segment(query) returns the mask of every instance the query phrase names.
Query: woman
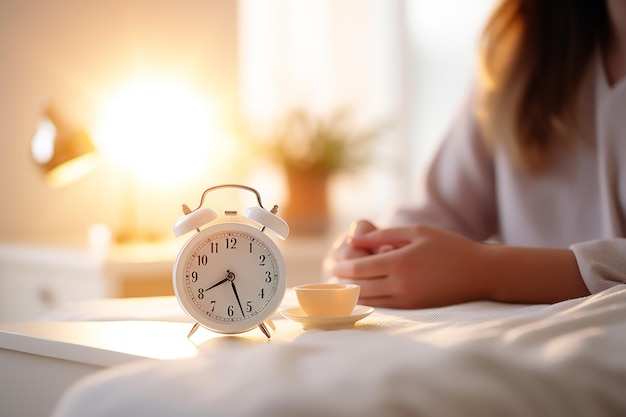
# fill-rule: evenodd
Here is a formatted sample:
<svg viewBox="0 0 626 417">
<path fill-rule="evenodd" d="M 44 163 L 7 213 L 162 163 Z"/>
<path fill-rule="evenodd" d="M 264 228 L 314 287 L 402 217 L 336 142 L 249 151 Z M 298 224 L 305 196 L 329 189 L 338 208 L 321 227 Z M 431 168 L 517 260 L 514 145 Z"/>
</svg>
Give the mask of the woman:
<svg viewBox="0 0 626 417">
<path fill-rule="evenodd" d="M 355 223 L 345 239 L 340 240 L 327 260 L 328 271 L 341 280 L 361 284 L 361 302 L 367 305 L 402 308 L 425 308 L 482 299 L 521 303 L 550 303 L 588 295 L 626 281 L 626 164 L 620 163 L 626 156 L 626 0 L 580 0 L 564 2 L 537 0 L 503 0 L 485 28 L 481 52 L 482 70 L 480 82 L 445 139 L 430 168 L 422 205 L 397 210 L 388 228 L 379 229 L 364 219 Z M 483 243 L 489 238 L 498 240 L 500 244 Z"/>
</svg>

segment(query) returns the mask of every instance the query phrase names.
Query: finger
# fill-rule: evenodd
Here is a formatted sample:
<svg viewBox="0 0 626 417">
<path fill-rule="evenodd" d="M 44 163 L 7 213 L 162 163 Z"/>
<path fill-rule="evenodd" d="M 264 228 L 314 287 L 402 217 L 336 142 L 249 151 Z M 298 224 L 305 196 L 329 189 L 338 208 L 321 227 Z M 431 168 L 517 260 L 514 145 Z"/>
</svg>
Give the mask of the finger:
<svg viewBox="0 0 626 417">
<path fill-rule="evenodd" d="M 332 274 L 340 278 L 367 279 L 378 278 L 386 276 L 390 274 L 395 263 L 395 252 L 386 252 L 388 253 L 374 254 L 369 256 L 351 259 L 347 259 L 336 262 L 332 269 Z"/>
<path fill-rule="evenodd" d="M 391 229 L 378 229 L 370 232 L 364 235 L 353 236 L 350 240 L 350 244 L 356 248 L 373 250 L 385 246 L 390 246 L 394 248 L 405 246 L 410 243 L 413 238 L 410 231 L 405 228 L 393 228 Z"/>
<path fill-rule="evenodd" d="M 368 255 L 373 252 L 366 248 L 358 248 L 351 244 L 353 238 L 356 237 L 364 236 L 369 232 L 377 230 L 376 226 L 370 222 L 366 220 L 359 220 L 352 223 L 348 232 L 345 242 L 349 245 L 354 249 L 354 256 L 349 257 L 358 257 Z"/>
<path fill-rule="evenodd" d="M 377 253 L 385 253 L 394 250 L 395 248 L 393 245 L 389 244 L 384 244 L 377 248 L 374 252 Z"/>
<path fill-rule="evenodd" d="M 339 280 L 339 282 L 346 283 L 355 283 L 361 286 L 361 290 L 358 303 L 362 305 L 384 308 L 410 308 L 411 306 L 407 304 L 405 300 L 397 294 L 393 293 L 392 289 L 393 279 L 389 277 L 367 280 Z"/>
<path fill-rule="evenodd" d="M 351 238 L 355 236 L 361 236 L 367 233 L 372 231 L 377 230 L 376 226 L 372 223 L 367 220 L 359 220 L 352 223 L 348 232 L 347 237 Z"/>
<path fill-rule="evenodd" d="M 346 239 L 342 239 L 340 243 L 336 245 L 333 251 L 332 256 L 333 259 L 338 261 L 348 259 L 357 258 L 369 255 L 373 252 L 367 249 L 355 248 L 348 243 Z"/>
<path fill-rule="evenodd" d="M 389 298 L 392 294 L 390 291 L 390 279 L 387 277 L 376 278 L 363 280 L 345 279 L 340 279 L 336 281 L 345 284 L 356 284 L 360 286 L 360 294 L 359 296 L 360 300 L 367 300 L 383 298 Z"/>
</svg>

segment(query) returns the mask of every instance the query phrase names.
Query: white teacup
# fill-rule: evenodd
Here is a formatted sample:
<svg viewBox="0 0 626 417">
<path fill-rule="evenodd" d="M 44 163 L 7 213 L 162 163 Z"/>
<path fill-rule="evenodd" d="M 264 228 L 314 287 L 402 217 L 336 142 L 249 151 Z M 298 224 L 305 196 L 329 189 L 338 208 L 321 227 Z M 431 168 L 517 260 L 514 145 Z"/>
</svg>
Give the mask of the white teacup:
<svg viewBox="0 0 626 417">
<path fill-rule="evenodd" d="M 318 283 L 295 286 L 295 292 L 300 306 L 304 313 L 311 317 L 318 316 L 346 316 L 351 314 L 357 303 L 360 292 L 360 286 L 356 284 Z"/>
</svg>

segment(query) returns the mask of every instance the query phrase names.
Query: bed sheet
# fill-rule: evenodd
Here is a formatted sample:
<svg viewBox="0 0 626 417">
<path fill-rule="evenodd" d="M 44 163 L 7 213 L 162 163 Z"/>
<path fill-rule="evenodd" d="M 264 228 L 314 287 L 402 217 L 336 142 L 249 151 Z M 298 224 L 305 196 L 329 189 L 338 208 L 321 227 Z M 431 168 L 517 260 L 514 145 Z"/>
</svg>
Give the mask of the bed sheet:
<svg viewBox="0 0 626 417">
<path fill-rule="evenodd" d="M 245 343 L 246 338 L 228 336 L 223 348 L 193 358 L 169 361 L 149 360 L 107 369 L 81 380 L 67 392 L 54 413 L 54 417 L 137 416 L 250 416 L 263 417 L 324 416 L 526 416 L 603 416 L 626 415 L 626 285 L 620 285 L 595 295 L 552 305 L 516 305 L 487 302 L 476 302 L 436 309 L 410 310 L 379 309 L 350 329 L 326 331 L 320 330 L 301 331 L 287 343 Z M 281 319 L 276 321 L 277 331 L 294 324 Z M 284 304 L 294 303 L 290 293 Z"/>
</svg>

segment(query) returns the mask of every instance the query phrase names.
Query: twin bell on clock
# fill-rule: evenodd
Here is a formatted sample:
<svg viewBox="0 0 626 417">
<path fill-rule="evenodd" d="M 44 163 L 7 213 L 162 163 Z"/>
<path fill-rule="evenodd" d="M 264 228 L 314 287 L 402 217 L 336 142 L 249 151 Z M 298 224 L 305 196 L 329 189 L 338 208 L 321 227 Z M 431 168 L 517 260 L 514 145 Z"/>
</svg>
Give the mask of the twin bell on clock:
<svg viewBox="0 0 626 417">
<path fill-rule="evenodd" d="M 236 184 L 227 184 L 209 188 L 203 192 L 198 208 L 191 210 L 183 204 L 184 215 L 175 221 L 173 230 L 176 237 L 195 232 L 184 244 L 173 265 L 173 285 L 176 297 L 183 310 L 195 323 L 188 336 L 192 335 L 200 325 L 212 331 L 230 334 L 245 332 L 257 327 L 270 339 L 269 328 L 274 329 L 271 318 L 278 308 L 284 296 L 286 287 L 286 271 L 284 259 L 276 244 L 265 232 L 270 232 L 283 240 L 289 235 L 289 228 L 286 222 L 276 215 L 278 205 L 267 211 L 263 206 L 259 192 L 250 187 Z M 227 210 L 222 217 L 214 209 L 202 207 L 207 193 L 225 188 L 235 188 L 254 193 L 259 206 L 248 207 L 240 216 L 236 210 Z"/>
</svg>

